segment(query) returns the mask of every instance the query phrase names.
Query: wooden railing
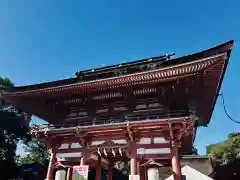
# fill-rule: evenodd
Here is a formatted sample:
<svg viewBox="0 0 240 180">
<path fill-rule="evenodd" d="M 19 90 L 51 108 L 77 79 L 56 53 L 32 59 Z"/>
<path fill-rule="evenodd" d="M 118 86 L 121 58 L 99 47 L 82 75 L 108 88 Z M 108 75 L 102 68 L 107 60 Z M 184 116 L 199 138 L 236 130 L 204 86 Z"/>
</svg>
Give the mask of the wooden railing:
<svg viewBox="0 0 240 180">
<path fill-rule="evenodd" d="M 80 126 L 78 127 L 85 126 L 100 125 L 111 124 L 115 124 L 131 122 L 140 122 L 146 120 L 154 120 L 158 119 L 158 120 L 162 119 L 166 120 L 167 119 L 171 120 L 173 118 L 181 117 L 185 117 L 190 116 L 190 112 L 188 111 L 177 111 L 167 114 L 148 114 L 145 116 L 131 116 L 123 118 L 118 118 L 114 117 L 114 118 L 109 117 L 104 120 L 103 118 L 96 120 L 89 121 L 85 121 L 83 122 L 78 119 L 71 121 L 64 122 L 59 124 L 53 124 L 55 125 L 49 124 L 43 124 L 38 126 L 34 125 L 33 128 L 36 128 L 41 131 L 42 130 L 60 129 L 63 128 L 75 127 Z"/>
</svg>

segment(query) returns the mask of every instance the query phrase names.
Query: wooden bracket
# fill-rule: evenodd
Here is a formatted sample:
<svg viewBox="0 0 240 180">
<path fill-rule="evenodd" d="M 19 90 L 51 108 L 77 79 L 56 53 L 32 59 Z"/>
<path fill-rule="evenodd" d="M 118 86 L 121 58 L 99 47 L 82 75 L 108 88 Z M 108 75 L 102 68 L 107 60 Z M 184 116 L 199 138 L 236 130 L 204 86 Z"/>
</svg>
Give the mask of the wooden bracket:
<svg viewBox="0 0 240 180">
<path fill-rule="evenodd" d="M 86 144 L 86 140 L 85 138 L 87 134 L 88 133 L 81 132 L 79 127 L 77 127 L 76 130 L 76 137 L 78 137 L 80 141 L 79 143 L 83 148 Z"/>
<path fill-rule="evenodd" d="M 157 162 L 152 159 L 151 159 L 146 162 L 140 165 L 140 167 L 145 167 L 154 166 L 154 165 L 158 167 L 162 167 L 165 166 Z"/>
<path fill-rule="evenodd" d="M 131 142 L 135 141 L 134 140 L 133 133 L 132 132 L 129 124 L 126 125 L 127 127 L 128 136 Z"/>
<path fill-rule="evenodd" d="M 170 122 L 168 122 L 169 132 L 170 136 L 170 140 L 171 142 L 174 138 L 174 134 L 172 128 L 172 123 Z"/>
<path fill-rule="evenodd" d="M 173 148 L 174 147 L 181 148 L 182 146 L 182 144 L 180 140 L 172 140 L 171 144 Z"/>
</svg>

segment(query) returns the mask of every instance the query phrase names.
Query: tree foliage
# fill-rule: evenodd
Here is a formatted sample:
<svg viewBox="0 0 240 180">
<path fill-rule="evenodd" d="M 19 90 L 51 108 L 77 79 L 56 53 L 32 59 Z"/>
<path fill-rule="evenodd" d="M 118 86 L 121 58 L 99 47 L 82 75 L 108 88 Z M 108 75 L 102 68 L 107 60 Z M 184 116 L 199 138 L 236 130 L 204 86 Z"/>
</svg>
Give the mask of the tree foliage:
<svg viewBox="0 0 240 180">
<path fill-rule="evenodd" d="M 235 160 L 240 158 L 240 135 L 238 134 L 230 134 L 228 137 L 228 139 L 222 142 L 217 144 L 209 145 L 207 148 L 207 155 L 208 153 L 211 157 L 215 165 L 222 165 L 227 164 L 234 161 Z"/>
<path fill-rule="evenodd" d="M 9 79 L 0 77 L 0 172 L 12 172 L 10 173 L 2 173 L 1 176 L 1 180 L 14 178 L 16 174 L 17 168 L 15 160 L 16 160 L 16 154 L 17 144 L 21 139 L 25 142 L 29 140 L 30 139 L 30 135 L 28 133 L 28 127 L 24 125 L 25 115 L 19 111 L 14 108 L 3 99 L 2 92 L 3 89 L 7 89 L 13 87 L 13 84 Z"/>
<path fill-rule="evenodd" d="M 14 85 L 8 78 L 4 78 L 0 77 L 0 88 L 4 89 L 8 89 L 14 87 Z"/>
<path fill-rule="evenodd" d="M 22 164 L 26 164 L 37 163 L 43 166 L 43 167 L 47 167 L 48 165 L 49 159 L 49 155 L 50 155 L 46 146 L 38 140 L 35 139 L 31 141 L 25 146 L 25 151 L 27 154 L 26 156 L 20 159 L 20 163 Z"/>
</svg>

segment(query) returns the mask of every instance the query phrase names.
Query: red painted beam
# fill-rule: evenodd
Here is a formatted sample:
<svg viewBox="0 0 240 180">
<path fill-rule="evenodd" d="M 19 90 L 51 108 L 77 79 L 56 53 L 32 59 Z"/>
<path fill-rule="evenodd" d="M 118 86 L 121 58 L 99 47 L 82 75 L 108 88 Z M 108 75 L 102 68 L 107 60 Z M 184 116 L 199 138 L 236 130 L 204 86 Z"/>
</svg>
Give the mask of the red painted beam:
<svg viewBox="0 0 240 180">
<path fill-rule="evenodd" d="M 167 132 L 171 131 L 169 130 L 179 129 L 183 131 L 187 130 L 188 131 L 193 131 L 193 122 L 184 122 L 187 123 L 187 125 L 184 129 L 183 125 L 178 124 L 175 124 L 172 126 L 173 128 L 166 127 L 165 125 L 163 126 L 155 126 L 157 127 L 153 129 L 151 126 L 147 126 L 143 127 L 142 126 L 136 127 L 131 127 L 131 131 L 134 132 L 135 132 L 141 137 L 142 135 L 142 137 L 154 135 L 158 137 L 160 136 L 164 136 L 166 133 Z M 86 132 L 86 137 L 89 136 L 94 139 L 98 139 L 103 138 L 109 139 L 109 133 L 111 133 L 111 137 L 119 137 L 115 139 L 117 139 L 120 137 L 126 138 L 127 130 L 128 129 L 120 128 L 112 129 L 108 129 L 108 127 L 107 126 L 105 130 L 97 130 L 99 131 L 94 130 Z M 68 137 L 71 139 L 77 136 L 76 135 L 72 129 L 72 132 L 65 133 L 57 132 L 49 134 L 48 133 L 48 138 L 52 137 L 53 136 L 57 138 L 64 138 Z M 40 132 L 39 134 L 44 136 L 44 132 Z M 65 140 L 68 141 L 68 139 Z M 182 124 L 183 124 L 183 122 L 181 123 Z"/>
<path fill-rule="evenodd" d="M 61 165 L 62 164 L 65 166 L 73 166 L 80 165 L 79 162 L 79 158 L 71 157 L 69 158 L 66 159 L 68 160 L 61 161 Z M 94 160 L 89 159 L 88 161 L 87 159 L 86 165 L 88 165 L 93 168 L 96 168 L 98 164 L 98 162 Z M 103 167 L 107 167 L 108 166 L 103 164 L 102 163 Z"/>
<path fill-rule="evenodd" d="M 137 157 L 139 158 L 146 159 L 170 159 L 172 157 L 171 154 L 147 154 L 139 155 L 138 153 Z"/>
<path fill-rule="evenodd" d="M 139 148 L 151 149 L 164 148 L 171 148 L 171 144 L 169 143 L 161 143 L 157 144 L 138 144 L 136 145 L 138 149 Z"/>
<path fill-rule="evenodd" d="M 137 144 L 136 147 L 139 148 L 151 149 L 164 148 L 171 148 L 171 147 L 170 143 L 160 143 L 158 144 Z M 118 145 L 111 147 L 105 145 L 101 146 L 92 146 L 87 149 L 89 151 L 93 151 L 98 149 L 99 148 L 126 148 L 128 147 L 127 143 L 126 145 L 120 145 L 120 146 Z M 81 148 L 73 148 L 69 149 L 59 149 L 55 152 L 60 153 L 76 153 L 81 152 L 85 149 Z"/>
<path fill-rule="evenodd" d="M 111 133 L 111 139 L 109 136 L 109 132 L 105 134 L 100 133 L 92 134 L 94 135 L 88 134 L 86 137 L 90 136 L 92 141 L 108 140 L 112 140 L 127 139 L 127 134 L 126 134 L 122 131 L 121 131 L 117 133 Z M 170 132 L 164 132 L 160 130 L 156 131 L 151 130 L 142 132 L 141 131 L 137 132 L 137 135 L 138 139 L 142 137 L 146 138 L 155 137 L 163 137 L 163 138 L 170 134 L 168 133 Z M 70 138 L 63 139 L 62 144 L 67 143 L 79 143 L 79 138 L 75 137 L 75 135 L 72 135 L 68 137 Z M 58 137 L 60 138 L 64 138 L 63 135 L 62 137 Z"/>
<path fill-rule="evenodd" d="M 137 130 L 140 128 L 150 128 L 153 126 L 159 126 L 160 130 L 163 126 L 167 127 L 169 123 L 176 124 L 182 124 L 184 120 L 187 120 L 188 124 L 194 124 L 194 121 L 188 121 L 192 119 L 189 117 L 179 117 L 177 118 L 166 118 L 153 120 L 149 120 L 132 122 L 129 123 L 131 128 L 131 129 L 135 129 Z M 127 123 L 120 123 L 122 124 L 117 123 L 115 124 L 110 124 L 90 126 L 82 126 L 81 128 L 81 132 L 88 132 L 95 133 L 98 131 L 107 131 L 119 129 L 126 129 L 127 125 Z M 76 131 L 76 127 L 70 127 L 72 128 L 57 129 L 49 130 L 48 132 L 49 136 L 51 134 L 60 134 L 70 133 Z M 181 127 L 176 127 L 176 129 L 180 128 Z"/>
</svg>

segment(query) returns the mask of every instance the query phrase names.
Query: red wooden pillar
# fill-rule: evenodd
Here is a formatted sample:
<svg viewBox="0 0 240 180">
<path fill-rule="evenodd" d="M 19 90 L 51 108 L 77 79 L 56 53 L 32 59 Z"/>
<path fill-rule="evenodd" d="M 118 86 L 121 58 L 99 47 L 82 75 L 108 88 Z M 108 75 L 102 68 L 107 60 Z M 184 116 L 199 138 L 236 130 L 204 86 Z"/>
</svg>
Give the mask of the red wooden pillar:
<svg viewBox="0 0 240 180">
<path fill-rule="evenodd" d="M 84 165 L 88 155 L 87 148 L 87 142 L 85 141 L 84 143 L 80 143 L 81 146 L 83 146 L 83 149 L 81 153 L 80 164 L 80 165 Z"/>
<path fill-rule="evenodd" d="M 69 167 L 67 172 L 67 176 L 66 180 L 72 180 L 72 176 L 73 168 L 71 167 Z"/>
<path fill-rule="evenodd" d="M 101 158 L 102 157 L 98 156 L 98 160 L 96 170 L 96 180 L 100 180 L 101 178 Z"/>
<path fill-rule="evenodd" d="M 80 165 L 84 165 L 84 157 L 81 157 L 80 160 Z"/>
<path fill-rule="evenodd" d="M 146 169 L 148 168 L 144 167 L 141 167 L 140 170 L 140 180 L 147 180 L 147 179 L 146 176 L 147 178 Z"/>
<path fill-rule="evenodd" d="M 136 175 L 137 173 L 137 161 L 136 146 L 136 142 L 132 142 L 130 148 L 131 148 L 130 150 L 131 154 L 130 169 L 130 174 L 132 175 Z"/>
<path fill-rule="evenodd" d="M 107 180 L 112 180 L 113 167 L 113 163 L 111 161 L 108 166 L 107 175 Z"/>
<path fill-rule="evenodd" d="M 86 150 L 85 147 L 81 153 L 82 153 L 80 160 L 80 165 L 84 165 L 84 162 L 86 158 Z"/>
<path fill-rule="evenodd" d="M 182 178 L 181 167 L 180 160 L 179 149 L 178 147 L 174 145 L 172 148 L 172 167 L 174 175 L 174 180 L 181 180 Z"/>
<path fill-rule="evenodd" d="M 53 180 L 53 164 L 55 163 L 56 159 L 56 153 L 52 148 L 51 150 L 51 154 L 49 162 L 48 169 L 47 173 L 46 180 Z"/>
<path fill-rule="evenodd" d="M 131 174 L 132 175 L 136 175 L 137 169 L 137 164 L 136 157 L 131 157 L 131 162 L 130 160 L 131 166 L 130 170 Z"/>
</svg>

